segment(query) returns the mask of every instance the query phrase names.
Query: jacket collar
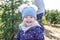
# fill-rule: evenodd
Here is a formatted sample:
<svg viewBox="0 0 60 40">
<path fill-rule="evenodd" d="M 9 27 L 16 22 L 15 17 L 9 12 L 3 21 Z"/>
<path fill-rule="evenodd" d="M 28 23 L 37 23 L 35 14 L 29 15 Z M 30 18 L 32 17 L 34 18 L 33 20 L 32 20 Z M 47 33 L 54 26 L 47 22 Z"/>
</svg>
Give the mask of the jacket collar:
<svg viewBox="0 0 60 40">
<path fill-rule="evenodd" d="M 19 23 L 19 29 L 21 29 L 25 32 L 30 28 L 34 26 L 40 26 L 41 27 L 37 21 L 34 21 L 36 22 L 32 25 L 28 27 L 24 26 L 23 21 L 20 25 Z"/>
</svg>

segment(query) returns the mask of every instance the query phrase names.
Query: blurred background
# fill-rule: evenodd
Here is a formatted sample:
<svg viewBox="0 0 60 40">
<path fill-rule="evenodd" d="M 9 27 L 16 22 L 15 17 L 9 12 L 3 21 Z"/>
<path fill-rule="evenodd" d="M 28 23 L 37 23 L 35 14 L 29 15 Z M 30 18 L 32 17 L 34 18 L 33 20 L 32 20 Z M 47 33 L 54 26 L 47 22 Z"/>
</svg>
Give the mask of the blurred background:
<svg viewBox="0 0 60 40">
<path fill-rule="evenodd" d="M 21 12 L 20 14 L 17 10 L 18 6 L 20 6 L 22 4 L 31 4 L 33 0 L 0 0 L 0 40 L 14 40 L 15 39 L 18 28 L 18 26 L 22 21 Z M 45 8 L 45 14 L 42 19 L 42 24 L 44 25 L 45 29 L 44 34 L 45 40 L 60 40 L 60 0 L 44 0 Z"/>
</svg>

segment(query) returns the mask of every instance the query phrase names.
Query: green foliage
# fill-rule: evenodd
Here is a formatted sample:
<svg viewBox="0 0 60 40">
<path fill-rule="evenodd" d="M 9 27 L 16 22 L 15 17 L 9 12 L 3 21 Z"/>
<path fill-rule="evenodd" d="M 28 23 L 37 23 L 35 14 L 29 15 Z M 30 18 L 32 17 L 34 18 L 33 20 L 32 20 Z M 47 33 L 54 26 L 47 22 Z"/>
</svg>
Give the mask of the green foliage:
<svg viewBox="0 0 60 40">
<path fill-rule="evenodd" d="M 42 18 L 42 24 L 45 24 L 43 25 L 47 24 L 46 17 L 44 15 Z"/>
<path fill-rule="evenodd" d="M 15 12 L 19 5 L 23 3 L 23 0 L 3 0 L 3 2 L 1 6 L 0 4 L 0 9 L 2 12 L 2 14 L 0 16 L 1 20 L 0 29 L 0 36 L 1 34 L 0 38 L 1 38 L 4 40 L 14 40 L 14 38 L 17 32 L 17 29 L 20 22 L 21 24 L 22 19 L 21 18 L 21 13 L 19 13 Z M 0 39 L 0 40 L 1 40 L 2 39 Z"/>
<path fill-rule="evenodd" d="M 46 11 L 46 17 L 47 21 L 49 21 L 51 23 L 55 24 L 60 23 L 60 20 L 59 22 L 60 18 L 59 19 L 60 15 L 60 12 L 57 10 L 51 10 L 49 11 L 50 10 Z"/>
<path fill-rule="evenodd" d="M 58 19 L 56 20 L 59 25 L 60 23 L 60 12 L 59 12 L 56 18 Z"/>
</svg>

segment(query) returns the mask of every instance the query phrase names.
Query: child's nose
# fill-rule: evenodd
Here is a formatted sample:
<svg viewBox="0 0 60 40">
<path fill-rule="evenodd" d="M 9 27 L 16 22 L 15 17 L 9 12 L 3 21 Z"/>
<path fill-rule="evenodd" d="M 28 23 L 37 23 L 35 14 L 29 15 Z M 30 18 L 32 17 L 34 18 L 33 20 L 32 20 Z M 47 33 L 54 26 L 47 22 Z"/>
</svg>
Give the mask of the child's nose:
<svg viewBox="0 0 60 40">
<path fill-rule="evenodd" d="M 30 19 L 29 16 L 27 19 L 31 20 Z"/>
</svg>

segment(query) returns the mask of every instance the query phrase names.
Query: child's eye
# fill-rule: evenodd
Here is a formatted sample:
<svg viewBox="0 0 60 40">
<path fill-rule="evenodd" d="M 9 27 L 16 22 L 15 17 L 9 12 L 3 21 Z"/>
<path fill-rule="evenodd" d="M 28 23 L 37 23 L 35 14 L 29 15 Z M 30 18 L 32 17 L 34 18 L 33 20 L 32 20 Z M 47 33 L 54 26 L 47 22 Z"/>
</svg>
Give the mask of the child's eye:
<svg viewBox="0 0 60 40">
<path fill-rule="evenodd" d="M 27 18 L 26 15 L 25 18 Z"/>
</svg>

